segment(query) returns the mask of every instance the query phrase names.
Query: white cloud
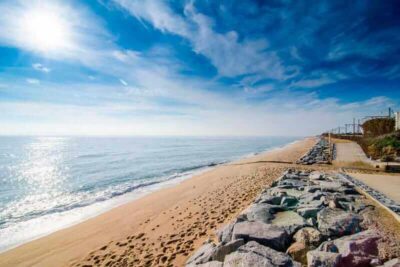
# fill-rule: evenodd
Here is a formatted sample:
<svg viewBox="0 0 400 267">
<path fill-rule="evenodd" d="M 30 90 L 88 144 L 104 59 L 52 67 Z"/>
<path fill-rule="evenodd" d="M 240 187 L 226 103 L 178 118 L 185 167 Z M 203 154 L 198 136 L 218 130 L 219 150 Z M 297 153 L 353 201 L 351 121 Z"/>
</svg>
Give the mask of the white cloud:
<svg viewBox="0 0 400 267">
<path fill-rule="evenodd" d="M 244 92 L 248 94 L 257 95 L 270 91 L 274 89 L 274 86 L 270 84 L 265 84 L 267 85 L 251 86 L 245 86 L 243 90 L 244 90 Z"/>
<path fill-rule="evenodd" d="M 48 73 L 52 70 L 51 69 L 46 67 L 43 65 L 39 63 L 36 63 L 31 66 L 36 70 L 43 72 Z"/>
<path fill-rule="evenodd" d="M 118 1 L 141 20 L 152 23 L 158 29 L 179 35 L 190 41 L 195 51 L 208 57 L 218 69 L 221 75 L 232 76 L 244 73 L 254 73 L 245 77 L 242 85 L 247 94 L 229 95 L 218 93 L 218 89 L 224 86 L 213 81 L 179 75 L 181 66 L 169 56 L 168 51 L 154 48 L 153 54 L 144 54 L 118 47 L 107 34 L 91 34 L 89 29 L 96 29 L 95 33 L 105 32 L 98 21 L 90 15 L 80 18 L 84 29 L 73 27 L 77 37 L 76 47 L 54 58 L 60 60 L 67 58 L 91 68 L 98 78 L 103 73 L 113 77 L 118 77 L 120 83 L 127 86 L 109 86 L 91 81 L 86 84 L 49 84 L 30 78 L 32 84 L 41 84 L 48 99 L 54 98 L 72 102 L 63 105 L 59 104 L 29 102 L 28 98 L 21 102 L 12 102 L 0 101 L 0 124 L 8 126 L 1 128 L 1 134 L 63 134 L 118 135 L 146 134 L 201 135 L 302 135 L 315 134 L 344 122 L 350 118 L 372 113 L 382 106 L 382 100 L 372 99 L 368 102 L 356 102 L 342 105 L 337 99 L 320 100 L 315 94 L 301 93 L 295 94 L 285 91 L 262 101 L 248 102 L 248 95 L 264 93 L 274 88 L 268 85 L 257 86 L 253 85 L 265 77 L 281 78 L 284 74 L 278 59 L 272 54 L 265 54 L 269 44 L 264 40 L 240 40 L 235 32 L 218 33 L 214 31 L 212 21 L 188 5 L 184 16 L 176 15 L 164 2 L 154 1 L 123 1 Z M 324 77 L 320 75 L 310 75 L 309 81 L 299 81 L 302 86 L 312 86 L 336 77 Z M 19 88 L 10 80 L 3 90 L 28 90 L 26 84 L 21 84 Z M 165 106 L 160 99 L 174 104 Z M 19 47 L 30 50 L 22 44 L 13 43 Z M 102 80 L 94 77 L 88 76 L 88 80 Z M 72 14 L 81 14 L 77 9 L 73 9 Z M 79 98 L 79 105 L 74 103 L 74 97 Z M 8 122 L 8 117 L 17 118 Z M 263 61 L 270 56 L 271 61 Z M 82 36 L 86 31 L 88 36 Z M 211 39 L 216 41 L 207 43 Z"/>
<path fill-rule="evenodd" d="M 195 52 L 203 55 L 210 59 L 211 63 L 217 68 L 220 75 L 229 77 L 246 74 L 253 74 L 257 73 L 269 78 L 280 79 L 286 77 L 284 68 L 275 52 L 267 51 L 268 47 L 268 43 L 265 39 L 247 40 L 239 41 L 238 35 L 235 31 L 231 31 L 224 33 L 218 33 L 213 30 L 213 21 L 208 17 L 198 12 L 190 1 L 185 7 L 185 17 L 179 15 L 173 12 L 165 2 L 156 0 L 151 1 L 147 0 L 132 1 L 124 0 L 114 0 L 119 4 L 137 18 L 149 22 L 156 28 L 162 31 L 172 33 L 180 36 L 190 41 Z"/>
<path fill-rule="evenodd" d="M 0 102 L 0 112 L 5 115 L 0 118 L 0 123 L 5 126 L 0 133 L 17 134 L 44 134 L 101 135 L 238 135 L 295 135 L 300 136 L 304 135 L 317 134 L 323 131 L 351 121 L 353 117 L 360 118 L 374 113 L 381 108 L 381 104 L 366 106 L 367 100 L 362 103 L 355 102 L 351 104 L 358 106 L 358 110 L 343 108 L 336 100 L 322 101 L 314 106 L 302 102 L 306 99 L 285 105 L 285 100 L 276 99 L 257 105 L 247 106 L 231 101 L 232 108 L 220 108 L 217 103 L 213 103 L 213 108 L 200 108 L 191 110 L 181 107 L 174 107 L 170 110 L 164 108 L 159 112 L 160 107 L 152 105 L 112 105 L 84 106 L 21 102 Z M 7 117 L 20 118 L 20 120 L 7 121 Z M 129 116 L 117 116 L 128 112 Z"/>
<path fill-rule="evenodd" d="M 26 80 L 27 83 L 35 85 L 40 84 L 40 81 L 38 79 L 28 78 Z"/>
<path fill-rule="evenodd" d="M 125 86 L 128 86 L 128 84 L 125 80 L 121 79 L 119 79 L 120 83 Z"/>
</svg>

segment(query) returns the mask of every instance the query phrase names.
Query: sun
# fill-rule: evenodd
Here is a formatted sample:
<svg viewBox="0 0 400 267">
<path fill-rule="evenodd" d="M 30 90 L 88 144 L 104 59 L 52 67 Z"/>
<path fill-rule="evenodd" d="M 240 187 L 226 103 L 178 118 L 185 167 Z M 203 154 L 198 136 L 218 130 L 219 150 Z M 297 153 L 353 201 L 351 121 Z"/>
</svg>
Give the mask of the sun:
<svg viewBox="0 0 400 267">
<path fill-rule="evenodd" d="M 42 8 L 27 10 L 21 20 L 21 24 L 20 26 L 24 35 L 23 37 L 30 46 L 36 50 L 43 51 L 43 52 L 50 51 L 48 52 L 59 50 L 67 47 L 70 42 L 70 30 L 67 22 L 52 9 L 48 8 Z"/>
</svg>

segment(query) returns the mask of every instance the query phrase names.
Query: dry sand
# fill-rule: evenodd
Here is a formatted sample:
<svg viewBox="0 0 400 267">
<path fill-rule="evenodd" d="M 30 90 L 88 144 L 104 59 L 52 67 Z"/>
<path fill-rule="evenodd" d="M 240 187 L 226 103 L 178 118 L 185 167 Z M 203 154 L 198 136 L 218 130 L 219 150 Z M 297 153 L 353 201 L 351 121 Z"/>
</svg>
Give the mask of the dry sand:
<svg viewBox="0 0 400 267">
<path fill-rule="evenodd" d="M 233 218 L 248 205 L 259 193 L 292 164 L 271 163 L 271 161 L 294 162 L 311 148 L 316 141 L 316 138 L 307 138 L 288 146 L 237 162 L 221 166 L 200 175 L 195 176 L 173 187 L 160 190 L 144 197 L 121 206 L 86 221 L 0 254 L 0 266 L 154 266 L 182 266 L 190 254 L 208 238 L 215 238 L 214 234 L 216 229 Z"/>
</svg>

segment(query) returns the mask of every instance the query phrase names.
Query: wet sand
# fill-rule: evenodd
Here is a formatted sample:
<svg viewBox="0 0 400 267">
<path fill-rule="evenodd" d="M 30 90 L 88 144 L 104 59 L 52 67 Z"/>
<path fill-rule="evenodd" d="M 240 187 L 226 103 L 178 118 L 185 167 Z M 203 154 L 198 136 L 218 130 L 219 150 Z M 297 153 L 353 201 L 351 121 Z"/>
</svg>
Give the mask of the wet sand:
<svg viewBox="0 0 400 267">
<path fill-rule="evenodd" d="M 0 266 L 182 266 L 190 254 L 206 240 L 215 238 L 215 230 L 232 219 L 249 204 L 264 188 L 281 175 L 284 170 L 293 165 L 279 162 L 294 162 L 310 149 L 317 140 L 314 138 L 307 138 L 288 146 L 236 162 L 217 167 L 210 171 L 193 177 L 173 187 L 163 189 L 109 211 L 86 221 L 39 239 L 30 242 L 4 253 L 0 254 Z"/>
</svg>

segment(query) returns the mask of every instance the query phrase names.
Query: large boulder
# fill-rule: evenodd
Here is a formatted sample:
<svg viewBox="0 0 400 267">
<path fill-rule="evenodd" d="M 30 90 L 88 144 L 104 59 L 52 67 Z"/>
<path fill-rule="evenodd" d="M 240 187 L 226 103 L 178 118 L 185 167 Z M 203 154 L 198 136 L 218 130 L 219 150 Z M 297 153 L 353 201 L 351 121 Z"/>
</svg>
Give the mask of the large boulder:
<svg viewBox="0 0 400 267">
<path fill-rule="evenodd" d="M 298 203 L 298 199 L 296 197 L 290 196 L 286 196 L 282 197 L 280 205 L 284 207 L 289 208 L 293 207 Z"/>
<path fill-rule="evenodd" d="M 324 236 L 329 237 L 340 237 L 340 236 L 353 234 L 361 231 L 360 223 L 363 219 L 359 215 L 339 209 L 325 208 L 319 212 L 317 216 L 318 227 L 320 231 Z"/>
<path fill-rule="evenodd" d="M 212 261 L 202 264 L 191 264 L 185 266 L 187 267 L 223 267 L 223 263 L 218 261 Z"/>
<path fill-rule="evenodd" d="M 294 267 L 298 267 L 302 266 L 299 263 L 295 262 L 287 255 L 283 253 L 262 245 L 256 242 L 252 241 L 240 247 L 237 251 L 230 254 L 226 256 L 223 266 L 226 267 L 237 267 L 241 266 L 252 267 L 264 266 L 269 267 Z"/>
<path fill-rule="evenodd" d="M 341 254 L 340 266 L 345 266 L 364 267 L 370 266 L 370 261 L 378 257 L 378 242 L 380 238 L 379 234 L 371 230 L 367 230 L 350 236 L 346 236 L 335 240 L 323 242 L 317 250 L 321 251 L 339 253 Z"/>
<path fill-rule="evenodd" d="M 264 203 L 260 204 L 260 203 L 256 204 L 253 204 L 244 211 L 244 213 L 249 221 L 258 221 L 266 223 L 269 223 L 274 217 L 274 213 L 279 212 L 277 211 L 283 210 L 281 207 Z"/>
<path fill-rule="evenodd" d="M 307 182 L 304 181 L 297 178 L 298 179 L 294 179 L 292 178 L 290 179 L 285 179 L 278 182 L 279 187 L 280 186 L 285 185 L 290 186 L 290 188 L 301 188 L 307 185 Z"/>
<path fill-rule="evenodd" d="M 323 192 L 319 190 L 315 190 L 314 192 L 307 192 L 303 193 L 300 197 L 300 203 L 304 204 L 309 203 L 315 200 L 320 200 L 320 199 L 328 194 L 327 192 Z"/>
<path fill-rule="evenodd" d="M 201 264 L 206 263 L 212 260 L 212 256 L 214 255 L 216 247 L 216 245 L 212 243 L 207 243 L 202 246 L 188 259 L 187 264 L 188 265 L 197 265 Z"/>
<path fill-rule="evenodd" d="M 309 174 L 309 179 L 312 180 L 324 180 L 324 174 L 318 171 L 314 171 Z"/>
<path fill-rule="evenodd" d="M 237 239 L 239 240 L 234 240 L 228 243 L 224 244 L 220 244 L 215 248 L 212 256 L 211 257 L 212 260 L 217 261 L 223 262 L 225 258 L 225 256 L 237 250 L 240 246 L 244 245 L 244 240 L 242 239 Z"/>
<path fill-rule="evenodd" d="M 280 205 L 282 197 L 280 196 L 272 196 L 268 194 L 265 193 L 261 195 L 253 202 L 258 203 L 265 203 L 273 205 Z"/>
<path fill-rule="evenodd" d="M 302 201 L 301 201 L 296 210 L 298 214 L 305 218 L 316 218 L 319 211 L 323 209 L 325 206 L 324 207 L 324 202 L 321 200 L 312 200 L 305 202 L 304 200 Z"/>
<path fill-rule="evenodd" d="M 235 223 L 231 223 L 223 227 L 216 232 L 217 238 L 218 236 L 218 241 L 223 244 L 230 242 L 232 239 L 232 234 L 233 228 Z"/>
<path fill-rule="evenodd" d="M 304 244 L 308 247 L 316 247 L 320 244 L 322 240 L 322 236 L 320 232 L 316 229 L 312 227 L 304 227 L 296 232 L 293 237 L 293 239 L 297 242 L 303 243 Z"/>
<path fill-rule="evenodd" d="M 271 221 L 271 224 L 274 225 L 278 226 L 281 228 L 285 229 L 285 231 L 289 234 L 287 235 L 292 235 L 294 233 L 299 229 L 308 225 L 307 221 L 301 216 L 296 213 L 297 212 L 289 211 L 283 211 L 285 212 L 280 212 L 275 214 L 275 218 Z"/>
<path fill-rule="evenodd" d="M 388 261 L 384 263 L 383 267 L 400 267 L 400 258 L 395 258 L 397 259 L 393 259 Z"/>
<path fill-rule="evenodd" d="M 232 239 L 232 233 L 234 225 L 239 222 L 246 221 L 247 221 L 247 218 L 245 214 L 240 214 L 233 222 L 217 230 L 216 233 L 219 242 L 223 244 L 230 242 Z"/>
<path fill-rule="evenodd" d="M 336 181 L 335 182 L 331 181 L 315 181 L 315 182 L 319 187 L 321 191 L 330 192 L 340 192 L 343 190 L 344 190 L 341 183 Z"/>
<path fill-rule="evenodd" d="M 301 207 L 303 208 L 299 208 L 296 210 L 299 215 L 307 219 L 310 218 L 316 218 L 318 213 L 322 208 L 323 207 Z"/>
<path fill-rule="evenodd" d="M 303 243 L 299 242 L 295 242 L 290 245 L 286 252 L 286 254 L 290 255 L 295 261 L 302 262 L 306 262 L 306 255 L 308 251 L 308 250 L 307 246 Z"/>
<path fill-rule="evenodd" d="M 279 251 L 285 251 L 287 247 L 290 240 L 289 236 L 285 230 L 279 227 L 270 224 L 266 224 L 261 222 L 255 221 L 257 222 L 240 222 L 235 224 L 233 229 L 232 236 L 232 240 L 243 239 L 245 242 L 254 241 Z"/>
<path fill-rule="evenodd" d="M 340 254 L 338 253 L 327 252 L 317 251 L 313 250 L 315 251 L 309 251 L 307 254 L 307 266 L 310 267 L 338 267 L 340 263 Z"/>
</svg>

